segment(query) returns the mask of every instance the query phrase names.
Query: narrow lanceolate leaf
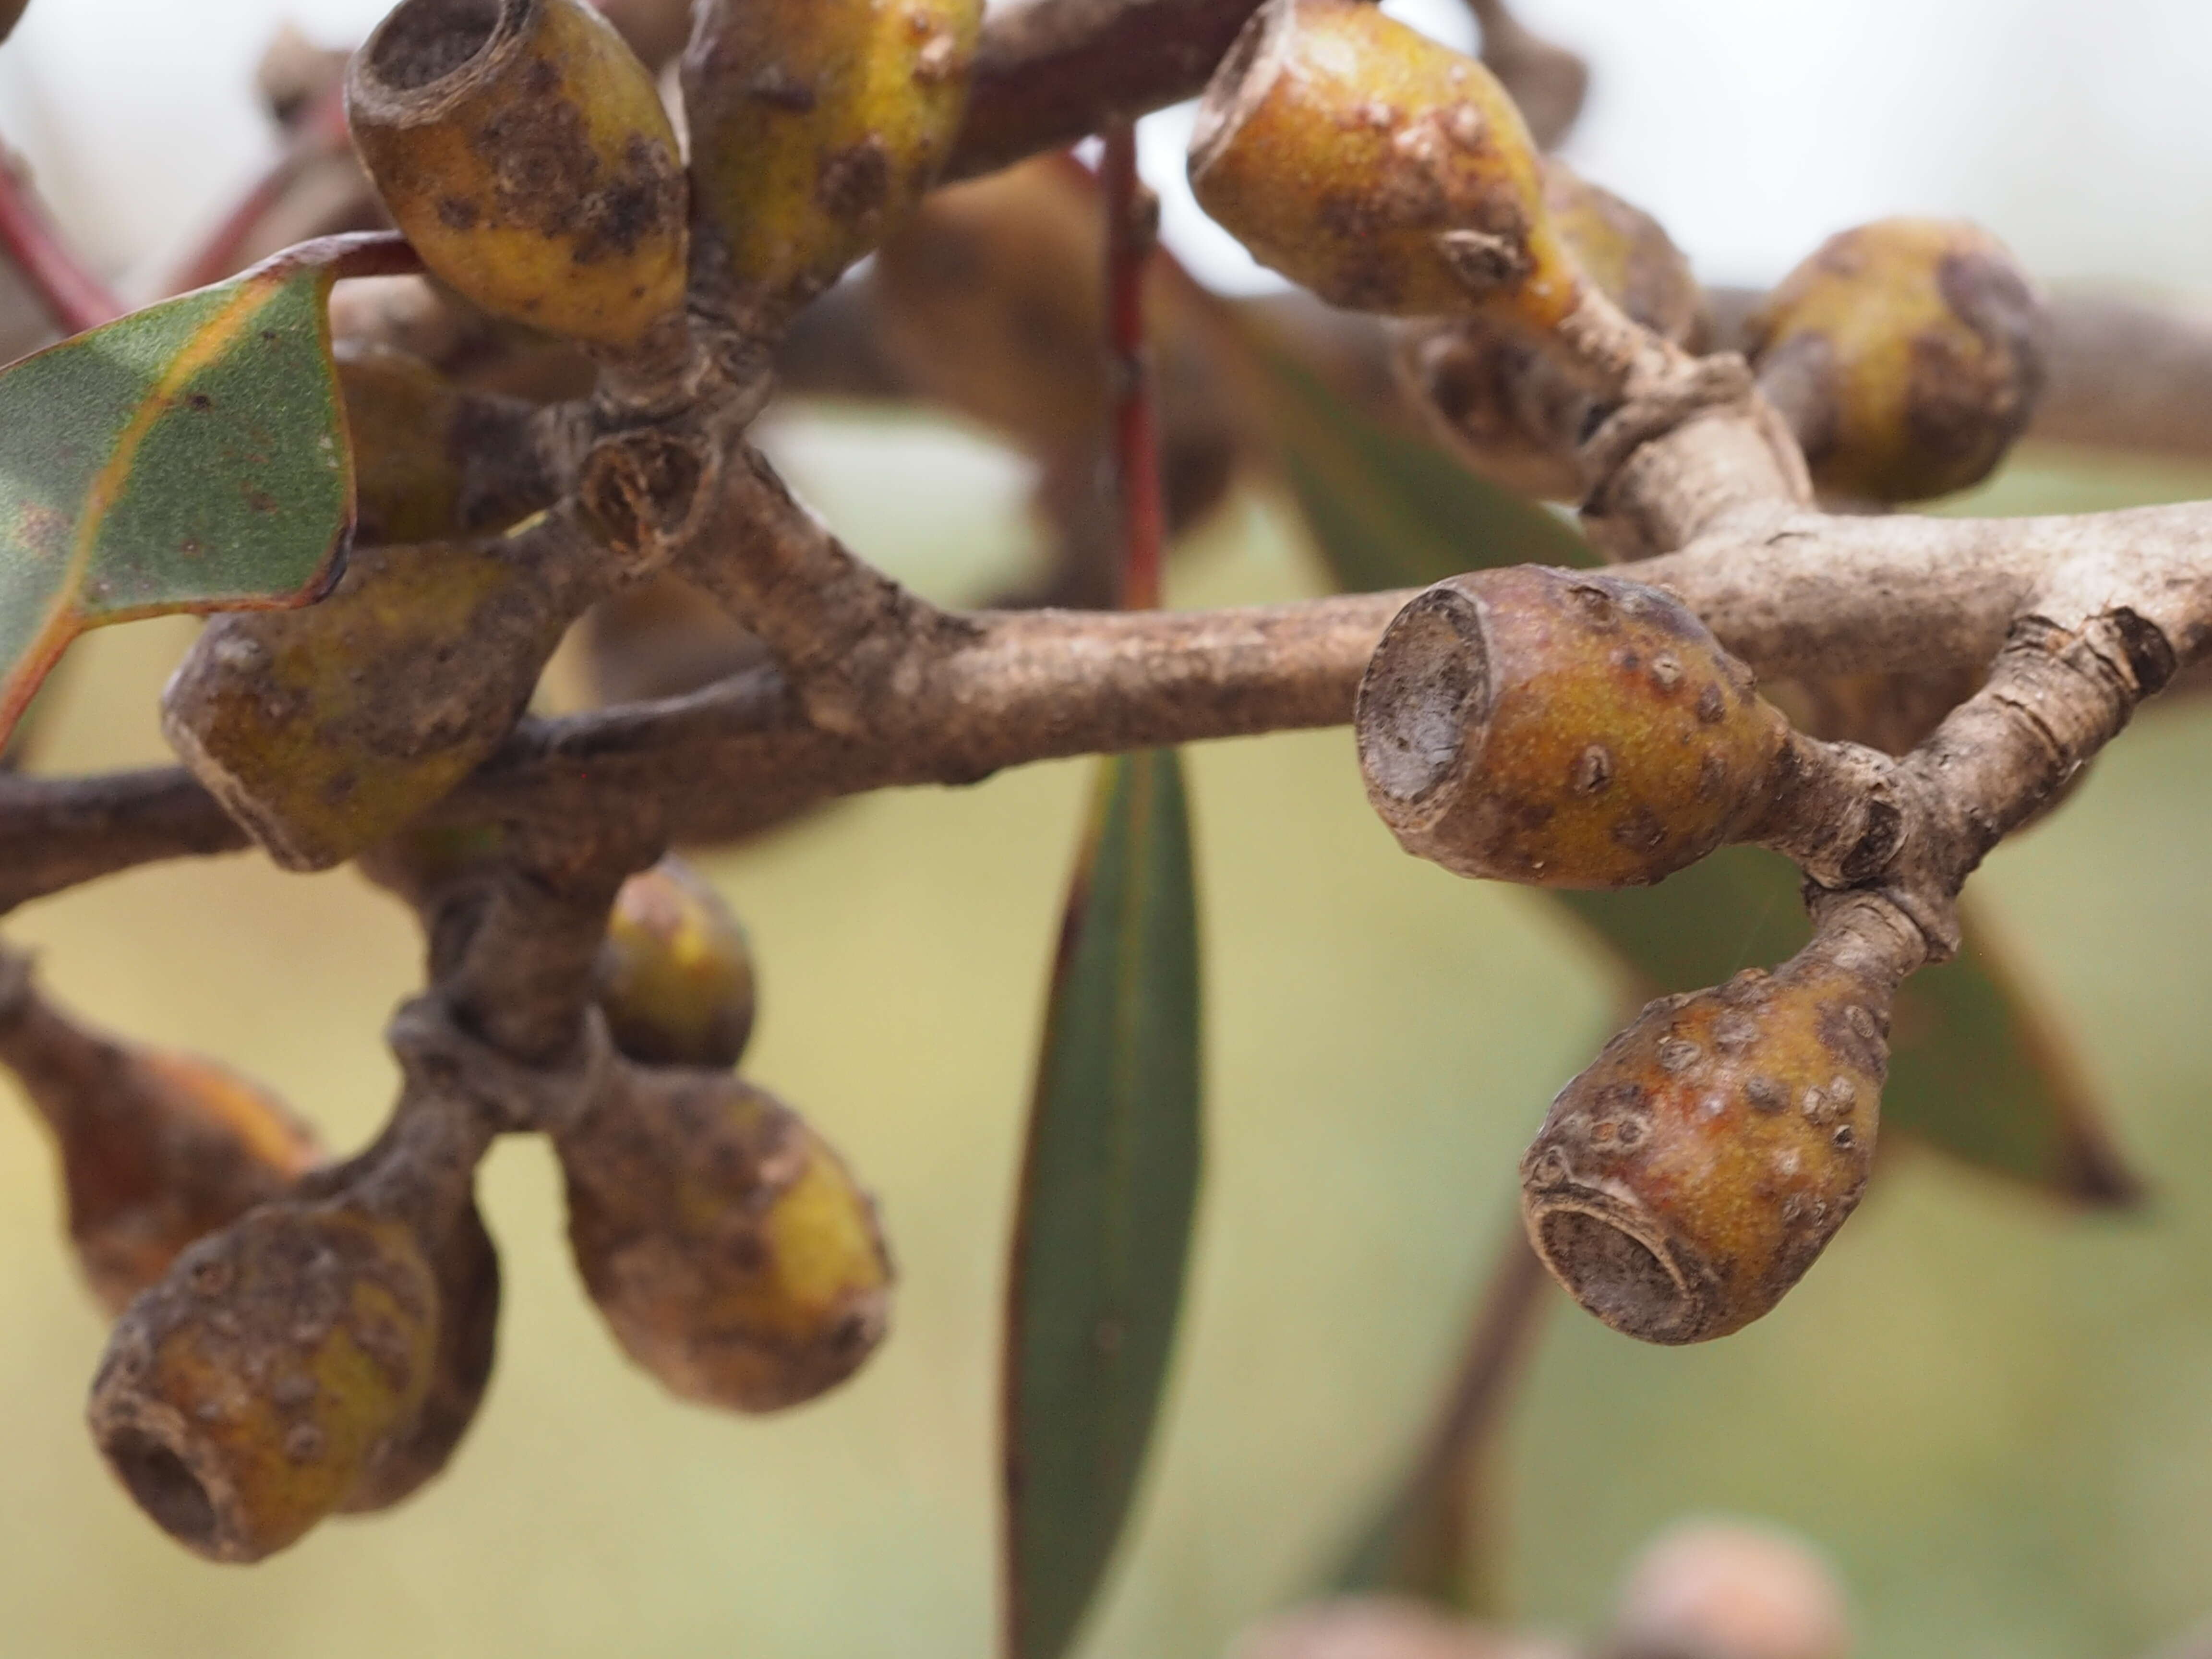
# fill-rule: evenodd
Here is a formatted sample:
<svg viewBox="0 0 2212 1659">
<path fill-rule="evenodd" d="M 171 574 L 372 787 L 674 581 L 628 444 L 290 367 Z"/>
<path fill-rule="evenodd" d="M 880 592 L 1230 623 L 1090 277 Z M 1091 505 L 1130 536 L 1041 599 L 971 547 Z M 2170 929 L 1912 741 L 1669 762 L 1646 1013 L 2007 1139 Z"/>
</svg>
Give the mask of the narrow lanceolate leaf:
<svg viewBox="0 0 2212 1659">
<path fill-rule="evenodd" d="M 1264 383 L 1265 413 L 1279 448 L 1280 461 L 1319 549 L 1340 587 L 1359 592 L 1422 586 L 1469 569 L 1522 563 L 1576 566 L 1596 562 L 1595 554 L 1573 525 L 1546 507 L 1481 479 L 1425 439 L 1388 426 L 1340 398 L 1279 343 L 1260 336 L 1253 325 L 1252 367 Z"/>
<path fill-rule="evenodd" d="M 0 740 L 71 639 L 94 626 L 168 612 L 297 605 L 319 597 L 334 579 L 352 520 L 353 479 L 325 304 L 343 246 L 325 242 L 223 283 L 128 315 L 0 370 Z"/>
<path fill-rule="evenodd" d="M 1022 1175 L 1010 1287 L 1004 1373 L 1006 1628 L 1008 1659 L 1060 1659 L 1094 1599 L 1127 1518 L 1159 1405 L 1181 1300 L 1200 1170 L 1200 985 L 1195 904 L 1188 814 L 1178 756 L 1156 750 L 1104 762 L 1062 929 Z"/>
<path fill-rule="evenodd" d="M 1893 1019 L 1891 1068 L 1881 1103 L 1884 1132 L 1906 1131 L 1966 1162 L 2084 1204 L 2124 1205 L 2141 1191 L 2105 1127 L 2105 1113 L 2062 1035 L 2062 1021 L 2023 985 L 1971 898 L 1962 905 L 1964 943 L 1955 961 L 1914 974 L 1899 991 Z M 1606 893 L 1560 893 L 1553 896 L 1604 941 L 1647 994 L 1716 985 L 1743 967 L 1770 965 L 1790 956 L 1809 936 L 1795 868 L 1777 855 L 1731 848 L 1652 888 Z"/>
</svg>

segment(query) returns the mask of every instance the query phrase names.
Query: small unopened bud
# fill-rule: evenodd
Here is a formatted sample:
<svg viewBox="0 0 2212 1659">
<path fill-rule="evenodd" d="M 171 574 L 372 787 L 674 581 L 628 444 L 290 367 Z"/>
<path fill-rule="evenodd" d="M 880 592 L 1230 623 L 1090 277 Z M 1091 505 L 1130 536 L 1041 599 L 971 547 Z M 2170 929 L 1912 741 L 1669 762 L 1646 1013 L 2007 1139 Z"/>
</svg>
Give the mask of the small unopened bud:
<svg viewBox="0 0 2212 1659">
<path fill-rule="evenodd" d="M 1270 0 L 1246 27 L 1208 86 L 1193 138 L 1189 176 L 1200 204 L 1267 264 L 1339 307 L 1402 315 L 1507 314 L 1539 331 L 1553 327 L 1575 310 L 1584 283 L 1549 223 L 1537 151 L 1510 97 L 1486 68 L 1356 0 Z"/>
<path fill-rule="evenodd" d="M 672 857 L 626 880 L 616 900 L 601 957 L 599 1000 L 617 1048 L 633 1060 L 653 1065 L 732 1068 L 741 1059 L 755 1019 L 755 978 L 750 950 L 741 924 L 714 887 L 689 866 Z"/>
<path fill-rule="evenodd" d="M 483 309 L 579 342 L 630 347 L 680 313 L 686 281 L 686 190 L 677 143 L 652 76 L 611 27 L 585 0 L 402 0 L 356 54 L 347 80 L 347 112 L 357 148 L 386 205 L 433 272 Z"/>
<path fill-rule="evenodd" d="M 58 1144 L 67 1200 L 69 1229 L 81 1268 L 99 1301 L 112 1314 L 163 1276 L 185 1246 L 284 1194 L 321 1156 L 313 1135 L 274 1095 L 227 1067 L 197 1054 L 131 1045 L 82 1026 L 30 984 L 27 963 L 11 955 L 0 958 L 0 1061 L 14 1073 Z"/>
<path fill-rule="evenodd" d="M 1914 501 L 1965 489 L 1990 474 L 2027 424 L 2045 376 L 2044 313 L 2040 293 L 2007 248 L 1988 232 L 1963 222 L 1896 218 L 1837 234 L 1783 281 L 1747 325 L 1747 345 L 1764 392 L 1791 422 L 1816 483 L 1826 494 L 1877 501 Z"/>
<path fill-rule="evenodd" d="M 1354 726 L 1370 801 L 1407 849 L 1462 874 L 1550 886 L 1607 888 L 1651 883 L 1700 859 L 1758 823 L 1772 793 L 1772 774 L 1790 738 L 1784 716 L 1758 696 L 1752 672 L 1722 648 L 1694 614 L 1664 592 L 1607 574 L 1516 566 L 1455 577 L 1417 596 L 1387 629 L 1360 686 Z"/>
<path fill-rule="evenodd" d="M 117 1325 L 92 1389 L 88 1417 L 103 1457 L 149 1516 L 189 1549 L 217 1561 L 252 1562 L 284 1547 L 344 1504 L 367 1469 L 414 1423 L 433 1376 L 439 1297 L 434 1272 L 407 1225 L 337 1201 L 268 1205 L 184 1252 L 167 1277 L 134 1302 Z"/>
<path fill-rule="evenodd" d="M 1774 973 L 1747 969 L 1716 989 L 1656 1000 L 1558 1096 L 1521 1166 L 1524 1222 L 1544 1262 L 1583 1306 L 1613 1328 L 1649 1341 L 1678 1345 L 1729 1334 L 1769 1311 L 1803 1274 L 1858 1203 L 1872 1162 L 1895 975 L 1822 935 Z"/>
<path fill-rule="evenodd" d="M 682 75 L 708 277 L 729 284 L 734 299 L 779 319 L 884 240 L 916 205 L 948 154 L 966 104 L 969 68 L 981 27 L 982 0 L 702 0 Z"/>
<path fill-rule="evenodd" d="M 774 1097 L 726 1073 L 684 1068 L 620 1067 L 613 1086 L 554 1133 L 568 1187 L 571 1247 L 586 1285 L 627 1353 L 674 1392 L 701 1402 L 750 1412 L 772 1411 L 812 1398 L 850 1376 L 873 1350 L 886 1329 L 891 1270 L 871 1202 L 833 1150 Z"/>
<path fill-rule="evenodd" d="M 1847 1659 L 1851 1645 L 1844 1595 L 1831 1562 L 1811 1544 L 1779 1528 L 1721 1522 L 1680 1523 L 1659 1535 L 1632 1563 L 1620 1594 L 1611 1635 L 1601 1650 L 1605 1659 Z"/>
</svg>

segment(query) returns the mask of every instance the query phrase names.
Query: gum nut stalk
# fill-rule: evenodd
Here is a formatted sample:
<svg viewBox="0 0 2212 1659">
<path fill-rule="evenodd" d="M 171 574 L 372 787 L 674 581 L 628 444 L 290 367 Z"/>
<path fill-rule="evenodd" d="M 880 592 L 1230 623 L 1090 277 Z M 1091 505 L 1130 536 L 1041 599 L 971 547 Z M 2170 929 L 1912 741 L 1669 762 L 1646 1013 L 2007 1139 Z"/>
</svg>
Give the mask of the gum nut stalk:
<svg viewBox="0 0 2212 1659">
<path fill-rule="evenodd" d="M 440 1294 L 434 1271 L 408 1226 L 337 1201 L 267 1206 L 185 1250 L 167 1278 L 133 1302 L 116 1327 L 92 1388 L 88 1419 L 102 1456 L 149 1518 L 191 1551 L 218 1562 L 253 1562 L 288 1546 L 343 1504 L 364 1473 L 416 1420 L 434 1374 Z"/>
<path fill-rule="evenodd" d="M 599 1001 L 617 1048 L 632 1060 L 648 1064 L 727 1068 L 738 1065 L 750 1034 L 756 1007 L 755 974 L 748 940 L 739 921 L 714 887 L 688 865 L 672 856 L 626 880 L 616 898 L 600 961 Z"/>
<path fill-rule="evenodd" d="M 2046 325 L 2042 295 L 2005 246 L 1980 228 L 1964 222 L 1895 217 L 1837 234 L 1783 280 L 1747 325 L 1747 343 L 1763 391 L 1791 422 L 1819 489 L 1830 495 L 1876 501 L 1915 501 L 1957 492 L 1986 477 L 2027 427 L 2045 378 Z"/>
<path fill-rule="evenodd" d="M 1847 1659 L 1852 1646 L 1845 1598 L 1832 1563 L 1810 1542 L 1778 1527 L 1714 1520 L 1680 1522 L 1660 1534 L 1631 1564 L 1617 1605 L 1612 1632 L 1601 1651 L 1605 1659 Z"/>
<path fill-rule="evenodd" d="M 1206 88 L 1191 147 L 1190 179 L 1200 204 L 1264 263 L 1339 307 L 1400 315 L 1502 314 L 1545 331 L 1573 313 L 1583 283 L 1548 220 L 1538 155 L 1511 98 L 1485 68 L 1357 0 L 1271 0 L 1247 25 Z"/>
<path fill-rule="evenodd" d="M 884 241 L 915 209 L 947 155 L 965 108 L 970 66 L 981 31 L 982 0 L 702 0 L 681 70 L 707 280 L 776 320 L 830 284 L 846 267 Z"/>
<path fill-rule="evenodd" d="M 332 596 L 300 611 L 226 614 L 204 629 L 163 693 L 163 732 L 186 765 L 281 866 L 299 871 L 332 867 L 388 836 L 450 792 L 494 750 L 521 714 L 565 628 L 589 599 L 583 571 L 532 558 L 523 538 L 357 550 Z"/>
<path fill-rule="evenodd" d="M 349 68 L 346 108 L 356 147 L 384 203 L 433 272 L 483 309 L 573 340 L 608 347 L 633 346 L 681 311 L 686 274 L 686 185 L 676 139 L 651 75 L 594 8 L 580 0 L 403 0 L 370 36 Z"/>
<path fill-rule="evenodd" d="M 1521 1166 L 1523 1217 L 1532 1242 L 1553 1274 L 1589 1311 L 1615 1329 L 1654 1343 L 1682 1344 L 1729 1334 L 1769 1311 L 1811 1265 L 1859 1201 L 1874 1155 L 1893 983 L 1842 966 L 1819 939 L 1773 974 L 1753 969 L 1711 990 L 1656 1000 L 1558 1096 Z"/>
<path fill-rule="evenodd" d="M 70 1236 L 82 1271 L 100 1303 L 112 1315 L 165 1274 L 185 1246 L 283 1194 L 321 1158 L 313 1136 L 276 1096 L 229 1068 L 199 1055 L 131 1045 L 82 1025 L 35 991 L 21 957 L 0 958 L 0 1054 L 52 1135 L 60 1155 Z"/>
<path fill-rule="evenodd" d="M 498 1252 L 472 1200 L 439 1232 L 429 1256 L 438 1287 L 438 1316 L 430 1377 L 422 1404 L 409 1431 L 387 1441 L 369 1462 L 340 1508 L 349 1514 L 382 1510 L 404 1499 L 443 1470 L 478 1413 L 494 1367 L 502 1286 Z"/>
<path fill-rule="evenodd" d="M 1416 596 L 1386 629 L 1359 686 L 1354 729 L 1369 800 L 1406 849 L 1463 875 L 1559 887 L 1609 888 L 1653 883 L 1713 852 L 1759 818 L 1790 733 L 1784 716 L 1758 696 L 1752 671 L 1725 652 L 1694 614 L 1667 592 L 1609 574 L 1522 565 L 1455 577 Z"/>
<path fill-rule="evenodd" d="M 1417 319 L 1394 330 L 1393 368 L 1435 432 L 1473 471 L 1517 493 L 1549 500 L 1574 501 L 1583 488 L 1574 447 L 1593 404 L 1589 392 L 1544 354 L 1541 345 L 1507 319 Z M 1625 200 L 1582 179 L 1556 158 L 1543 162 L 1545 198 L 1557 233 L 1590 283 L 1630 319 L 1675 345 L 1697 351 L 1709 329 L 1704 291 L 1687 260 L 1656 221 Z"/>
<path fill-rule="evenodd" d="M 554 1136 L 567 1181 L 571 1248 L 585 1284 L 626 1352 L 674 1393 L 701 1402 L 748 1412 L 774 1411 L 813 1398 L 853 1374 L 885 1333 L 892 1272 L 872 1203 L 833 1150 L 774 1097 L 723 1072 L 624 1066 L 615 1086 Z"/>
</svg>

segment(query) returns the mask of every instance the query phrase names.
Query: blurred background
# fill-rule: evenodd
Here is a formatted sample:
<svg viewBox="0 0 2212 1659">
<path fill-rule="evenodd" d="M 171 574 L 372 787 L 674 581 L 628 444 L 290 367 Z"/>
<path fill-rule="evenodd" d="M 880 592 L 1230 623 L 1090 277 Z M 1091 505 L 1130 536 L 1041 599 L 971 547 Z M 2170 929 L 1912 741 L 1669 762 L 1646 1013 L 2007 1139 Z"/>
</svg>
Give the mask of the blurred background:
<svg viewBox="0 0 2212 1659">
<path fill-rule="evenodd" d="M 63 1250 L 50 1151 L 26 1114 L 0 1114 L 0 1644 L 11 1659 L 751 1655 L 757 1659 L 970 1659 L 992 1645 L 992 1422 L 1004 1234 L 1049 952 L 1088 769 L 1034 767 L 970 790 L 877 795 L 702 862 L 750 924 L 764 974 L 763 1022 L 747 1068 L 832 1136 L 880 1194 L 903 1278 L 893 1340 L 851 1386 L 787 1418 L 737 1421 L 672 1402 L 605 1340 L 565 1259 L 555 1167 L 536 1143 L 502 1146 L 489 1166 L 486 1206 L 509 1272 L 500 1369 L 479 1425 L 443 1480 L 385 1519 L 334 1523 L 250 1572 L 194 1561 L 145 1523 L 99 1466 L 79 1416 L 104 1329 Z M 1595 1626 L 1633 1547 L 1685 1511 L 1770 1516 L 1819 1539 L 1849 1582 L 1863 1653 L 2090 1659 L 2132 1655 L 2212 1609 L 2212 706 L 2149 713 L 2060 814 L 1996 856 L 1976 884 L 2069 1028 L 2153 1202 L 2125 1219 L 2087 1218 L 1924 1153 L 1887 1158 L 1864 1211 L 1780 1311 L 1735 1339 L 1685 1352 L 1643 1348 L 1563 1308 L 1548 1322 L 1510 1437 L 1504 1589 L 1517 1618 L 1566 1632 Z M 1242 1623 L 1312 1586 L 1418 1436 L 1511 1206 L 1514 1163 L 1550 1095 L 1603 1037 L 1620 989 L 1584 941 L 1521 893 L 1459 881 L 1399 855 L 1363 803 L 1347 737 L 1336 732 L 1205 747 L 1192 757 L 1206 935 L 1212 1163 L 1191 1303 L 1164 1427 L 1128 1549 L 1085 1650 L 1098 1659 L 1213 1656 Z M 2046 276 L 2212 289 L 2212 217 L 2187 210 L 2212 159 L 2212 103 L 2201 94 L 2212 12 L 2177 0 L 1867 0 L 1849 8 L 1739 0 L 1527 0 L 1524 20 L 1591 59 L 1595 89 L 1568 158 L 1660 216 L 1712 282 L 1767 283 L 1837 228 L 1900 210 L 1976 217 Z M 10 922 L 58 993 L 120 1031 L 217 1054 L 276 1085 L 343 1147 L 374 1130 L 395 1081 L 379 1029 L 418 976 L 411 925 L 349 872 L 301 879 L 239 859 L 144 871 L 30 908 Z M 270 153 L 251 68 L 280 21 L 343 44 L 374 23 L 376 0 L 37 0 L 0 59 L 0 124 L 82 246 L 128 288 L 172 263 Z M 858 548 L 942 599 L 986 592 L 1035 558 L 1025 464 L 943 422 L 820 413 L 782 422 L 775 447 L 797 482 Z M 189 623 L 111 629 L 77 648 L 39 764 L 69 771 L 164 760 L 153 704 Z M 1176 568 L 1173 603 L 1238 603 L 1322 592 L 1326 579 L 1280 501 L 1251 489 L 1209 521 Z M 1966 507 L 1997 513 L 2212 495 L 2212 471 L 2041 451 L 2027 452 Z M 1249 291 L 1268 281 L 1176 197 L 1187 114 L 1148 123 L 1146 159 L 1176 246 L 1208 282 Z M 1391 9 L 1464 42 L 1457 0 Z"/>
</svg>

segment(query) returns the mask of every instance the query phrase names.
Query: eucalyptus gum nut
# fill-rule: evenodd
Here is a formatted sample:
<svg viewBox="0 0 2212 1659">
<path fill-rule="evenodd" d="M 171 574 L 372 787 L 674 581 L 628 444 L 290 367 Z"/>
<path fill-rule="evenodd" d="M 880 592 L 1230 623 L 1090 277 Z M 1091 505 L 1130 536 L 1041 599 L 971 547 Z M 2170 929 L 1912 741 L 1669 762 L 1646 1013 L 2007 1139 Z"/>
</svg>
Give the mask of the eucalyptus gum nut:
<svg viewBox="0 0 2212 1659">
<path fill-rule="evenodd" d="M 58 1146 L 70 1233 L 80 1267 L 97 1299 L 112 1315 L 165 1274 L 183 1249 L 258 1206 L 283 1195 L 322 1156 L 312 1133 L 268 1091 L 231 1069 L 198 1055 L 132 1045 L 82 1025 L 32 989 L 27 961 L 0 958 L 0 1060 L 12 1072 Z"/>
<path fill-rule="evenodd" d="M 780 314 L 826 289 L 846 267 L 882 242 L 915 208 L 945 159 L 965 109 L 970 66 L 981 28 L 982 0 L 703 0 L 681 70 L 699 228 L 711 281 L 727 284 L 740 300 Z"/>
<path fill-rule="evenodd" d="M 402 1501 L 443 1470 L 481 1407 L 495 1363 L 502 1280 L 497 1251 L 472 1200 L 443 1231 L 430 1258 L 439 1291 L 436 1332 L 429 1380 L 421 1405 L 408 1431 L 388 1440 L 369 1462 L 341 1507 L 344 1513 L 376 1512 Z"/>
<path fill-rule="evenodd" d="M 1729 1334 L 1769 1311 L 1800 1278 L 1857 1204 L 1871 1164 L 1887 1065 L 1890 992 L 1826 963 L 1817 942 L 1778 971 L 1747 970 L 1718 988 L 1656 1000 L 1559 1095 L 1521 1166 L 1524 1223 L 1547 1266 L 1583 1306 L 1613 1328 L 1649 1341 L 1678 1345 Z"/>
<path fill-rule="evenodd" d="M 303 871 L 334 866 L 386 838 L 445 795 L 494 751 L 526 708 L 544 666 L 582 599 L 569 575 L 528 556 L 519 537 L 506 539 L 357 550 L 332 596 L 299 611 L 226 614 L 204 629 L 163 694 L 163 731 L 190 769 L 282 866 Z"/>
<path fill-rule="evenodd" d="M 1897 218 L 1839 233 L 1782 281 L 1747 325 L 1747 344 L 1763 390 L 1789 419 L 1802 443 L 1815 483 L 1827 495 L 1881 501 L 1918 501 L 1964 489 L 1989 475 L 2027 424 L 2045 377 L 2044 309 L 2040 293 L 2002 242 L 1967 222 Z"/>
<path fill-rule="evenodd" d="M 753 1026 L 756 1002 L 755 971 L 749 943 L 740 922 L 712 886 L 680 860 L 669 858 L 625 881 L 612 908 L 600 961 L 598 1000 L 617 1049 L 633 1060 L 653 1065 L 728 1068 L 738 1064 Z"/>
<path fill-rule="evenodd" d="M 1523 565 L 1455 577 L 1416 596 L 1387 628 L 1359 686 L 1354 729 L 1369 800 L 1406 849 L 1462 875 L 1558 887 L 1610 888 L 1654 883 L 1733 840 L 1767 806 L 1789 735 L 1786 720 L 1757 695 L 1752 671 L 1727 653 L 1698 618 L 1670 594 L 1613 575 Z"/>
<path fill-rule="evenodd" d="M 1581 276 L 1549 222 L 1539 156 L 1511 98 L 1485 68 L 1357 0 L 1272 0 L 1249 23 L 1215 74 L 1201 104 L 1191 149 L 1190 179 L 1200 204 L 1264 263 L 1339 307 L 1400 315 L 1499 314 L 1538 331 L 1552 329 L 1573 311 L 1583 291 Z"/>
<path fill-rule="evenodd" d="M 553 1134 L 567 1182 L 571 1249 L 586 1285 L 626 1353 L 675 1393 L 699 1402 L 748 1412 L 774 1411 L 813 1398 L 852 1375 L 874 1349 L 886 1330 L 892 1271 L 871 1201 L 832 1149 L 774 1097 L 726 1073 L 701 1069 L 623 1066 L 615 1086 Z"/>
<path fill-rule="evenodd" d="M 568 338 L 606 347 L 634 346 L 680 313 L 686 281 L 686 186 L 677 142 L 652 76 L 616 33 L 584 0 L 402 0 L 355 57 L 346 81 L 347 112 L 356 147 L 385 204 L 433 272 L 484 310 Z"/>
<path fill-rule="evenodd" d="M 1474 471 L 1517 493 L 1542 499 L 1575 501 L 1583 489 L 1574 444 L 1592 404 L 1588 392 L 1545 356 L 1540 343 L 1510 320 L 1435 319 L 1403 323 L 1395 332 L 1393 368 L 1437 434 Z M 1543 161 L 1545 198 L 1558 234 L 1589 279 L 1632 319 L 1674 343 L 1695 350 L 1708 328 L 1703 289 L 1685 257 L 1655 219 L 1616 196 L 1582 179 L 1553 156 Z"/>
<path fill-rule="evenodd" d="M 388 1445 L 411 1428 L 433 1376 L 440 1295 L 434 1272 L 406 1225 L 336 1202 L 268 1205 L 188 1249 L 165 1279 L 135 1301 L 117 1324 L 92 1388 L 88 1419 L 102 1456 L 148 1516 L 193 1552 L 221 1562 L 252 1562 L 287 1547 L 339 1507 Z"/>
<path fill-rule="evenodd" d="M 1673 1525 L 1638 1553 L 1625 1577 L 1605 1654 L 1614 1659 L 1848 1659 L 1852 1644 L 1845 1596 L 1832 1563 L 1810 1542 L 1777 1527 L 1700 1520 Z"/>
<path fill-rule="evenodd" d="M 356 545 L 419 542 L 455 533 L 461 523 L 465 459 L 471 447 L 500 435 L 477 431 L 465 416 L 466 404 L 455 387 L 425 363 L 386 347 L 355 345 L 338 348 L 337 368 L 356 466 Z"/>
</svg>

